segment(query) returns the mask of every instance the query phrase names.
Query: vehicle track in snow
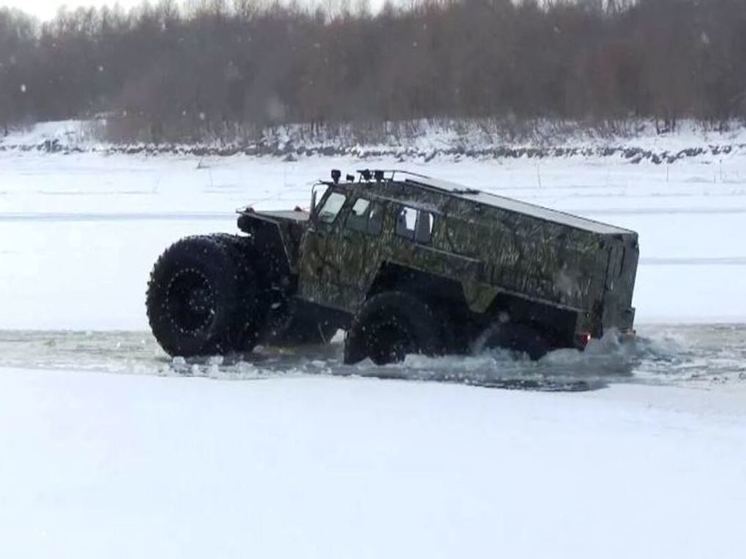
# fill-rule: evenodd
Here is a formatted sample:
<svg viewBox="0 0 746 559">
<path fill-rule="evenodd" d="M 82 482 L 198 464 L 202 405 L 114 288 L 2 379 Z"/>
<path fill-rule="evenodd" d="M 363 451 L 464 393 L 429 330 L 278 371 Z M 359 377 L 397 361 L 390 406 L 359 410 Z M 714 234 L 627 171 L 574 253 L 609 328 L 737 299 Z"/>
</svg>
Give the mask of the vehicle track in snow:
<svg viewBox="0 0 746 559">
<path fill-rule="evenodd" d="M 502 352 L 487 352 L 475 355 L 437 357 L 409 356 L 403 364 L 379 367 L 366 362 L 351 367 L 341 363 L 342 346 L 340 334 L 331 345 L 289 349 L 277 348 L 259 348 L 251 354 L 190 360 L 167 357 L 148 332 L 112 331 L 0 331 L 0 367 L 95 371 L 105 373 L 174 376 L 195 376 L 226 380 L 253 380 L 282 377 L 288 378 L 314 375 L 335 376 L 362 376 L 395 379 L 444 382 L 493 387 L 542 390 L 584 390 L 600 388 L 615 383 L 631 383 L 704 386 L 715 384 L 746 382 L 746 325 L 649 325 L 640 327 L 638 340 L 622 345 L 611 338 L 593 341 L 586 351 L 558 350 L 535 362 L 513 357 Z"/>
</svg>

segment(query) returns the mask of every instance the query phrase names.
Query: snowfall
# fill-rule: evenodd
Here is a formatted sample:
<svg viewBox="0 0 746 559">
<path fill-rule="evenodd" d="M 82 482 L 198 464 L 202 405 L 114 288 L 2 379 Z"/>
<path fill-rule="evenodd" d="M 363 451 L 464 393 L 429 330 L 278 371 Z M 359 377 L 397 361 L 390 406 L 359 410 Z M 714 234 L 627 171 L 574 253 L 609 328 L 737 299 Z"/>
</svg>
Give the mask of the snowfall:
<svg viewBox="0 0 746 559">
<path fill-rule="evenodd" d="M 271 157 L 144 156 L 90 151 L 70 154 L 0 149 L 0 558 L 251 557 L 401 557 L 744 558 L 746 548 L 746 149 L 733 139 L 691 134 L 637 139 L 638 144 L 662 150 L 731 143 L 729 153 L 708 153 L 660 165 L 601 156 L 502 159 L 434 157 L 430 161 L 317 156 L 288 161 Z M 630 347 L 607 340 L 594 341 L 586 354 L 564 349 L 532 364 L 497 354 L 436 358 L 409 356 L 403 365 L 342 367 L 340 334 L 329 346 L 286 351 L 259 348 L 255 359 L 232 361 L 215 358 L 193 363 L 167 358 L 148 333 L 143 294 L 152 263 L 167 245 L 186 234 L 235 230 L 235 209 L 249 204 L 258 209 L 308 207 L 311 185 L 334 167 L 348 173 L 363 167 L 406 169 L 633 229 L 640 234 L 641 256 L 634 301 L 640 339 Z M 583 382 L 586 390 L 521 390 L 475 387 L 474 378 Z M 34 145 L 56 127 L 48 125 L 3 141 Z"/>
</svg>

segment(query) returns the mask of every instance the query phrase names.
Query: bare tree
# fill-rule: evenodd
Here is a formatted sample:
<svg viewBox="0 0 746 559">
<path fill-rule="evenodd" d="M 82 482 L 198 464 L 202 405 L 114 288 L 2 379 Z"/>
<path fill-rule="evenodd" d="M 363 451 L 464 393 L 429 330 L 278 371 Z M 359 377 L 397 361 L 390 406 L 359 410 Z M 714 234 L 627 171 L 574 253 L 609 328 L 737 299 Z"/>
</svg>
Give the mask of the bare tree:
<svg viewBox="0 0 746 559">
<path fill-rule="evenodd" d="M 329 0 L 313 7 L 274 0 L 192 0 L 185 8 L 175 0 L 161 0 L 126 13 L 119 8 L 62 10 L 53 21 L 40 25 L 17 11 L 0 8 L 0 131 L 25 118 L 44 119 L 92 116 L 100 112 L 119 115 L 127 136 L 152 141 L 231 137 L 242 127 L 295 122 L 330 124 L 353 120 L 371 122 L 442 117 L 514 119 L 552 118 L 607 122 L 634 118 L 654 118 L 662 130 L 673 128 L 683 116 L 721 124 L 746 115 L 746 13 L 740 0 L 417 0 L 405 5 L 386 4 L 374 14 L 366 0 Z"/>
</svg>

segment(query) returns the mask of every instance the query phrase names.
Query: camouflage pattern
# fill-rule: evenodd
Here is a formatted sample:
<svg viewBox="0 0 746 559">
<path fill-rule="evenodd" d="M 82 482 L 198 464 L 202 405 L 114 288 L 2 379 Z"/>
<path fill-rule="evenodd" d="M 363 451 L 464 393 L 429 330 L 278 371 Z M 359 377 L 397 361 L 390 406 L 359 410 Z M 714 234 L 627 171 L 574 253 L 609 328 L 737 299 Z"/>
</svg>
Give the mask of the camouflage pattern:
<svg viewBox="0 0 746 559">
<path fill-rule="evenodd" d="M 632 327 L 634 312 L 631 303 L 639 252 L 636 233 L 561 213 L 418 176 L 397 175 L 386 179 L 326 184 L 327 190 L 312 210 L 299 245 L 299 254 L 289 257 L 298 275 L 298 297 L 306 301 L 354 315 L 366 298 L 383 265 L 392 264 L 460 282 L 468 306 L 473 313 L 486 313 L 501 293 L 572 312 L 577 315 L 575 332 L 593 332 L 595 336 L 612 327 L 624 330 Z M 382 211 L 383 220 L 378 234 L 350 227 L 352 207 L 362 197 Z M 396 229 L 402 225 L 399 215 L 403 207 L 432 215 L 432 231 L 423 230 L 424 239 L 403 238 Z M 317 215 L 333 191 L 346 195 L 344 204 L 332 222 L 326 223 Z"/>
</svg>

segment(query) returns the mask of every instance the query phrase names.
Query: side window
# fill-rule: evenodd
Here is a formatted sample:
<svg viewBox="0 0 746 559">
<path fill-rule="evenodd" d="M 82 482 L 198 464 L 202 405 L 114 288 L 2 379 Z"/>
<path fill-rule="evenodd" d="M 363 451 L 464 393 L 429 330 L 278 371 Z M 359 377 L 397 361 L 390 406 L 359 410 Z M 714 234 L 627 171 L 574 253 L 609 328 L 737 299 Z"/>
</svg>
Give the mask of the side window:
<svg viewBox="0 0 746 559">
<path fill-rule="evenodd" d="M 424 211 L 419 211 L 415 231 L 415 241 L 421 243 L 425 244 L 430 242 L 432 235 L 434 221 L 434 217 L 432 213 Z"/>
<path fill-rule="evenodd" d="M 384 207 L 380 204 L 374 202 L 371 206 L 368 222 L 368 232 L 373 235 L 379 235 L 381 232 L 383 227 Z"/>
<path fill-rule="evenodd" d="M 347 227 L 356 231 L 367 232 L 368 228 L 368 214 L 370 203 L 367 199 L 359 198 L 354 204 L 347 218 L 346 223 Z"/>
<path fill-rule="evenodd" d="M 416 241 L 416 242 L 425 244 L 431 241 L 434 223 L 434 216 L 432 213 L 407 207 L 402 207 L 397 217 L 396 230 L 396 234 L 402 237 Z"/>
<path fill-rule="evenodd" d="M 354 230 L 373 235 L 379 235 L 383 227 L 383 206 L 379 203 L 370 201 L 360 197 L 354 204 L 347 218 L 346 223 L 347 227 Z"/>
<path fill-rule="evenodd" d="M 336 218 L 345 203 L 346 197 L 345 195 L 339 192 L 332 192 L 325 201 L 318 214 L 319 221 L 326 223 L 332 223 Z"/>
<path fill-rule="evenodd" d="M 410 239 L 414 239 L 414 235 L 417 217 L 417 210 L 407 207 L 402 207 L 397 215 L 396 230 L 396 234 L 402 237 Z"/>
</svg>

